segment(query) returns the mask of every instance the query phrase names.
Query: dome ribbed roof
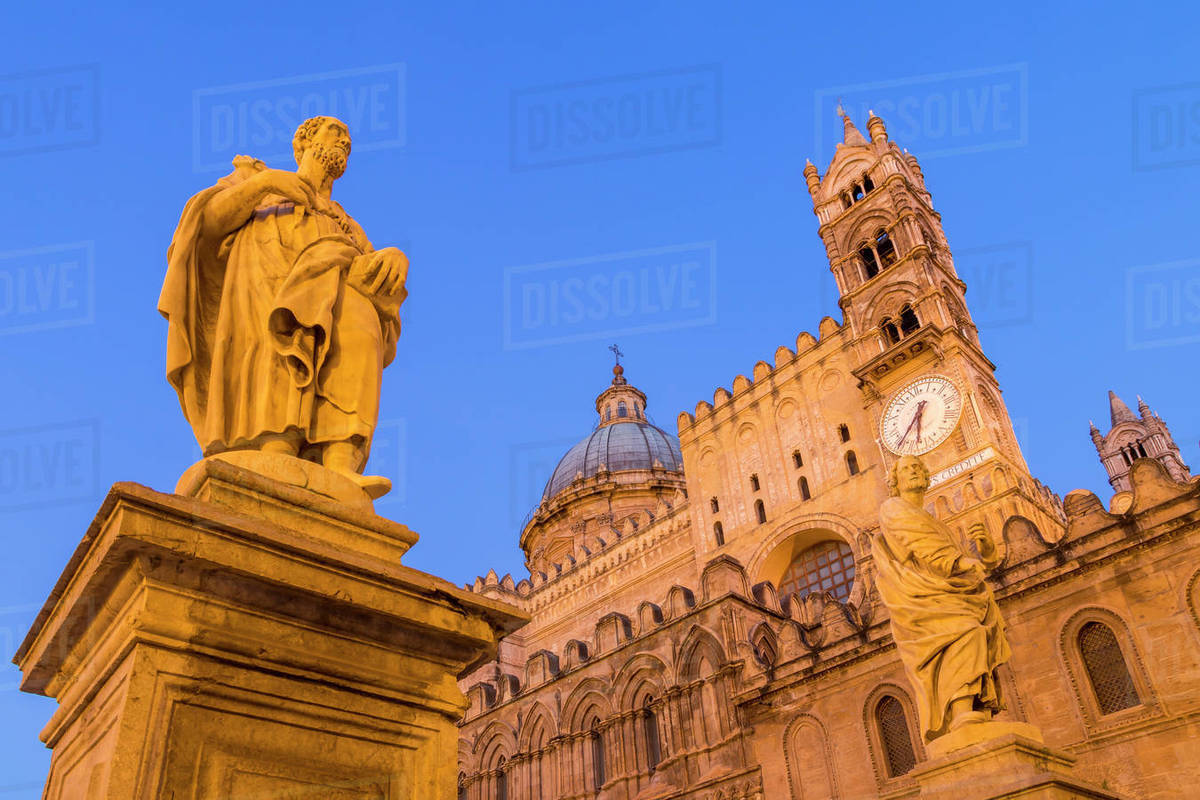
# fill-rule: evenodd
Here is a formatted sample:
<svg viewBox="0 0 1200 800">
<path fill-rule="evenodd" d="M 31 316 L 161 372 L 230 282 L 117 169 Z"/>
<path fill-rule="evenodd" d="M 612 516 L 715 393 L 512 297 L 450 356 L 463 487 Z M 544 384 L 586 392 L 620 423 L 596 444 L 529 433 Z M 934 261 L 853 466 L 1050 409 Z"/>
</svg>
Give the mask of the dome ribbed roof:
<svg viewBox="0 0 1200 800">
<path fill-rule="evenodd" d="M 585 479 L 595 476 L 602 464 L 608 471 L 635 470 L 648 470 L 656 467 L 682 474 L 683 463 L 677 438 L 644 421 L 629 420 L 609 423 L 595 429 L 591 434 L 568 450 L 550 476 L 543 494 L 543 501 L 548 500 L 570 485 L 580 472 Z"/>
</svg>

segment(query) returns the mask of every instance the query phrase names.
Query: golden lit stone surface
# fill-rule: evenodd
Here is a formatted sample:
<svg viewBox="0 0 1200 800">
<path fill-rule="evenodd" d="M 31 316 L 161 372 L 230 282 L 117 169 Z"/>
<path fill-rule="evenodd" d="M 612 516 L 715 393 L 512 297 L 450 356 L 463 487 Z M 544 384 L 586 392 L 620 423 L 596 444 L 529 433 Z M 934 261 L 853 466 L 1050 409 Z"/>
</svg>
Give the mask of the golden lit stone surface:
<svg viewBox="0 0 1200 800">
<path fill-rule="evenodd" d="M 455 678 L 494 655 L 497 637 L 523 624 L 520 612 L 401 565 L 400 556 L 417 538 L 405 527 L 313 491 L 211 457 L 191 470 L 180 484 L 200 497 L 162 494 L 128 482 L 114 485 L 15 658 L 24 673 L 21 689 L 54 697 L 60 705 L 41 736 L 54 753 L 45 798 L 441 798 L 453 797 L 456 723 L 467 705 Z M 295 473 L 317 487 L 350 485 L 337 475 L 320 477 L 311 465 Z"/>
<path fill-rule="evenodd" d="M 1081 778 L 1072 768 L 1075 759 L 1068 754 L 1050 749 L 1038 741 L 1025 738 L 1016 732 L 963 748 L 941 758 L 936 757 L 914 770 L 912 776 L 920 787 L 919 800 L 1075 800 L 1118 800 L 1121 796 Z"/>
<path fill-rule="evenodd" d="M 269 168 L 256 158 L 237 156 L 232 173 L 188 200 L 168 251 L 168 269 L 157 307 L 168 321 L 167 377 L 205 455 L 241 450 L 266 451 L 308 458 L 344 475 L 374 498 L 390 490 L 388 478 L 362 475 L 378 417 L 382 369 L 393 360 L 400 331 L 399 309 L 407 295 L 408 258 L 395 247 L 376 250 L 359 224 L 331 197 L 333 184 L 345 171 L 351 148 L 350 132 L 342 121 L 321 115 L 300 124 L 293 141 L 297 172 Z"/>
</svg>

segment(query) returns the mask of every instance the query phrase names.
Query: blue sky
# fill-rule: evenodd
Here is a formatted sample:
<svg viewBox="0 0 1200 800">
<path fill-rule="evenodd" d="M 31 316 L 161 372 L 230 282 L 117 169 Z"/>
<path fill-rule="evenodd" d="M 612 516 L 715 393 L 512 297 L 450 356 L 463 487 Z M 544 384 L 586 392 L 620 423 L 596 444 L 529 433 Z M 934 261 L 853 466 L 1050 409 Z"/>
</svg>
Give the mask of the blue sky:
<svg viewBox="0 0 1200 800">
<path fill-rule="evenodd" d="M 1200 71 L 1194 53 L 1197 10 L 1184 4 L 1150 6 L 1136 19 L 1127 6 L 1002 4 L 769 5 L 606 3 L 601 6 L 296 3 L 269 7 L 211 3 L 192 10 L 39 4 L 5 12 L 10 38 L 0 59 L 0 209 L 6 222 L 0 250 L 0 520 L 10 556 L 0 562 L 0 646 L 11 655 L 112 482 L 134 481 L 167 491 L 198 453 L 163 373 L 165 324 L 155 310 L 170 237 L 186 197 L 215 180 L 238 147 L 287 168 L 288 121 L 299 107 L 341 98 L 357 148 L 335 194 L 378 245 L 400 244 L 412 262 L 398 358 L 385 374 L 376 467 L 397 478 L 397 493 L 377 508 L 422 534 L 407 562 L 458 582 L 519 569 L 518 527 L 559 454 L 591 428 L 593 398 L 608 382 L 612 340 L 622 345 L 628 377 L 649 395 L 649 414 L 672 433 L 676 417 L 837 310 L 801 169 L 809 156 L 823 170 L 841 127 L 832 109 L 840 95 L 855 115 L 869 102 L 886 110 L 894 139 L 917 154 L 965 279 L 970 303 L 1034 474 L 1058 492 L 1108 486 L 1087 434 L 1088 419 L 1107 422 L 1106 390 L 1143 395 L 1171 426 L 1189 464 L 1200 462 L 1195 369 L 1200 339 L 1200 267 L 1196 261 L 1194 187 L 1200 174 Z M 37 735 L 55 703 L 16 692 L 17 670 L 0 667 L 0 796 L 35 797 L 49 762 Z M 611 293 L 574 316 L 566 280 L 597 275 Z"/>
</svg>

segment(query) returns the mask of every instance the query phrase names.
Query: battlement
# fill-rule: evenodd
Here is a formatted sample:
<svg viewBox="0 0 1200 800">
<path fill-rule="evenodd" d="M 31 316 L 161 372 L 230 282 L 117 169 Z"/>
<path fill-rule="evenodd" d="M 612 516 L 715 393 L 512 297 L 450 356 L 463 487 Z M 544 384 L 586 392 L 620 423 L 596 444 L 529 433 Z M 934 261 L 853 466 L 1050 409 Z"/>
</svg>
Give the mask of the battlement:
<svg viewBox="0 0 1200 800">
<path fill-rule="evenodd" d="M 681 412 L 676 421 L 681 440 L 686 434 L 695 432 L 699 424 L 727 408 L 730 402 L 736 399 L 740 401 L 749 394 L 753 394 L 757 388 L 793 377 L 794 372 L 815 364 L 820 360 L 822 347 L 843 331 L 843 326 L 831 317 L 826 315 L 821 321 L 818 330 L 820 339 L 814 338 L 808 331 L 801 332 L 797 337 L 794 350 L 784 346 L 778 347 L 774 355 L 774 366 L 761 359 L 754 366 L 751 379 L 741 374 L 737 375 L 732 382 L 732 391 L 720 386 L 714 392 L 712 402 L 702 401 L 698 402 L 693 413 Z M 714 419 L 709 425 L 719 425 L 721 421 Z M 791 367 L 793 371 L 784 376 L 783 371 Z"/>
</svg>

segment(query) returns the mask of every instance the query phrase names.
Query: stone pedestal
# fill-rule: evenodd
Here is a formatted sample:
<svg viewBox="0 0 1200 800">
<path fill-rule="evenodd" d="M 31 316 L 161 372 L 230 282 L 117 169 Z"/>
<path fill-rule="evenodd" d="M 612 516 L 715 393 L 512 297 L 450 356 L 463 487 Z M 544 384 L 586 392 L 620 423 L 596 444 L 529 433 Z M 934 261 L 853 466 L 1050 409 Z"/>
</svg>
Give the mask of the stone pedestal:
<svg viewBox="0 0 1200 800">
<path fill-rule="evenodd" d="M 370 501 L 355 484 L 321 467 L 284 456 L 233 454 L 205 460 L 187 472 L 174 496 L 124 482 L 113 487 L 16 655 L 24 690 L 54 697 L 60 704 L 41 736 L 54 753 L 44 798 L 315 800 L 449 800 L 455 793 L 457 722 L 466 707 L 455 678 L 494 656 L 498 638 L 526 622 L 522 613 L 401 565 L 400 557 L 418 538 L 404 526 L 374 515 Z"/>
<path fill-rule="evenodd" d="M 1018 723 L 991 723 L 978 726 L 976 731 L 960 731 L 955 741 L 934 740 L 929 747 L 931 758 L 909 773 L 920 787 L 919 800 L 1006 800 L 1018 798 L 1022 800 L 1121 800 L 1120 796 L 1077 777 L 1072 769 L 1075 759 L 1068 754 L 1049 748 L 1041 742 L 1036 728 Z M 995 735 L 992 739 L 980 735 L 985 730 Z"/>
</svg>

